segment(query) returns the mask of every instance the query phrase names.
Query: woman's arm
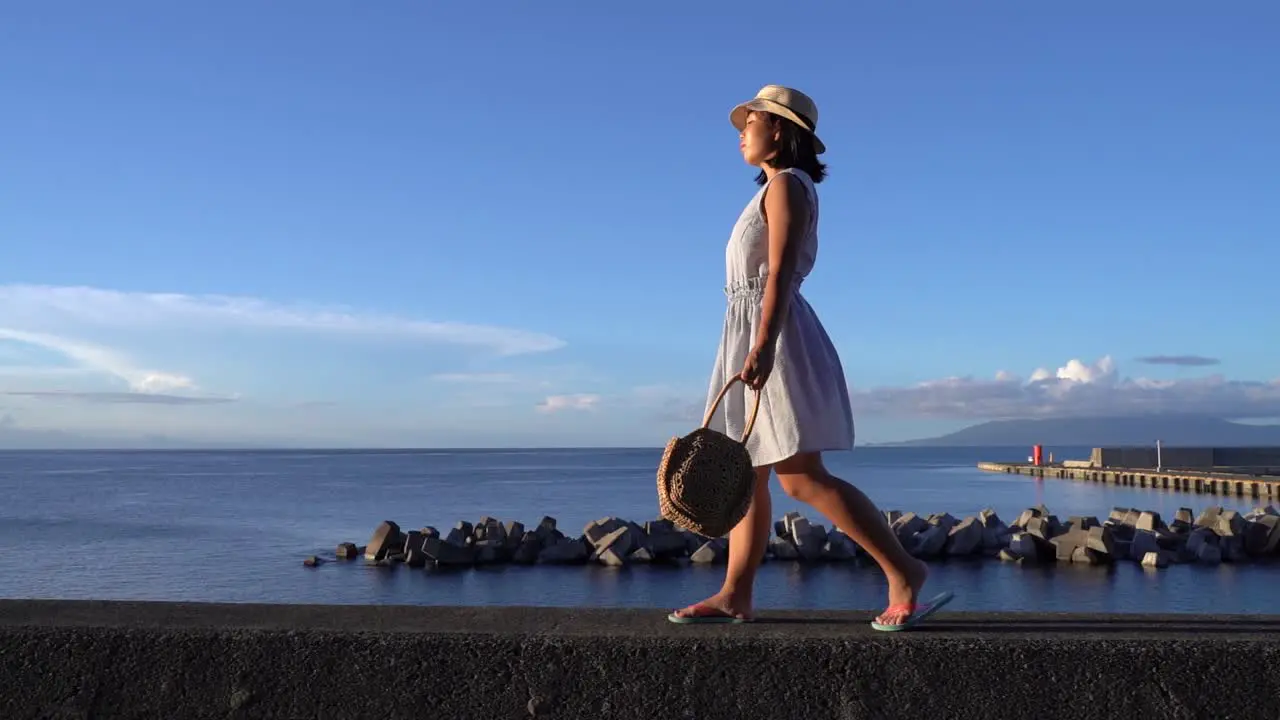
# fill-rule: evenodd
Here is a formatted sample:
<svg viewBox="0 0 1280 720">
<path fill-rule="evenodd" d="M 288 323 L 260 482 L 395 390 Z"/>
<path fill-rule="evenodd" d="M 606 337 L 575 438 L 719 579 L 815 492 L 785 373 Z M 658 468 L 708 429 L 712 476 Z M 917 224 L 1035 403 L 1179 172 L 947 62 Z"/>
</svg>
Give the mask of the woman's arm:
<svg viewBox="0 0 1280 720">
<path fill-rule="evenodd" d="M 809 226 L 811 209 L 800 180 L 787 173 L 782 182 L 771 182 L 765 194 L 764 206 L 768 232 L 768 263 L 769 269 L 762 301 L 762 320 L 756 340 L 755 349 L 773 349 L 786 317 L 790 302 L 796 254 L 803 234 Z"/>
</svg>

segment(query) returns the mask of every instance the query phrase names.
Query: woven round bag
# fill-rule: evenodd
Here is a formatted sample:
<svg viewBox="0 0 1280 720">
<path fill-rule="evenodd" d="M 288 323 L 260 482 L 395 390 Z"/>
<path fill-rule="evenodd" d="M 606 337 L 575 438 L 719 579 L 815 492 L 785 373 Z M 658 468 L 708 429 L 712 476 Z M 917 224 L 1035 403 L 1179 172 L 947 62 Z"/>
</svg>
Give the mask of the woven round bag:
<svg viewBox="0 0 1280 720">
<path fill-rule="evenodd" d="M 707 537 L 716 538 L 724 536 L 745 516 L 753 496 L 756 471 L 745 445 L 751 434 L 759 410 L 760 392 L 756 390 L 754 405 L 741 442 L 708 427 L 718 406 L 733 383 L 743 381 L 737 376 L 724 386 L 707 412 L 701 427 L 682 437 L 672 438 L 667 444 L 657 472 L 657 487 L 661 516 L 679 527 Z"/>
</svg>

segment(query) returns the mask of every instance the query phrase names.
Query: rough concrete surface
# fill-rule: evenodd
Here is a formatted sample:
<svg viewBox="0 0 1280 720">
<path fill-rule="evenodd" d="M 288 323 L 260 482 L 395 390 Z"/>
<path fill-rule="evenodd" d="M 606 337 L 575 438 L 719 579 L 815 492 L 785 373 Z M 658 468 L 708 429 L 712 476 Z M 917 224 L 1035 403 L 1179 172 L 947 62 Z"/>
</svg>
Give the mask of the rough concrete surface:
<svg viewBox="0 0 1280 720">
<path fill-rule="evenodd" d="M 1151 716 L 1162 720 L 1280 718 L 1280 617 L 1239 617 L 940 613 L 927 629 L 888 636 L 867 628 L 871 613 L 765 613 L 755 625 L 682 627 L 665 622 L 665 611 L 556 609 L 258 605 L 0 600 L 0 718 L 259 718 L 390 719 L 621 718 L 713 720 L 800 717 L 812 719 L 1034 717 L 1038 720 Z"/>
</svg>

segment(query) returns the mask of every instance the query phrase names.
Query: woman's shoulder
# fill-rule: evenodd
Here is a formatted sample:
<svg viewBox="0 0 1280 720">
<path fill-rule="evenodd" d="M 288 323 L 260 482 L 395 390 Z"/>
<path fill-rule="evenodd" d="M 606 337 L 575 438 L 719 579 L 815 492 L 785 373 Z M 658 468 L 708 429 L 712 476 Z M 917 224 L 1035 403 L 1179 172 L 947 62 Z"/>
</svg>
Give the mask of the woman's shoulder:
<svg viewBox="0 0 1280 720">
<path fill-rule="evenodd" d="M 763 189 L 767 190 L 769 186 L 778 183 L 787 183 L 793 187 L 797 184 L 810 194 L 816 196 L 816 185 L 809 174 L 801 168 L 795 167 L 781 169 L 771 178 L 765 183 Z"/>
<path fill-rule="evenodd" d="M 797 182 L 810 188 L 814 188 L 815 184 L 810 175 L 800 168 L 792 167 L 780 169 L 772 176 L 761 184 L 760 190 L 766 190 L 772 185 L 776 183 L 789 183 L 793 184 Z"/>
<path fill-rule="evenodd" d="M 811 175 L 807 171 L 802 168 L 796 167 L 792 167 L 782 170 L 779 174 L 786 173 L 801 181 L 802 183 L 811 188 L 815 186 L 814 182 Z"/>
<path fill-rule="evenodd" d="M 804 212 L 811 215 L 817 212 L 817 197 L 816 188 L 808 174 L 804 170 L 797 168 L 786 168 L 778 171 L 763 185 L 754 205 L 760 217 L 767 222 L 768 212 L 767 208 L 771 205 L 778 206 L 783 205 L 790 206 L 794 209 L 805 208 Z"/>
<path fill-rule="evenodd" d="M 777 180 L 782 177 L 781 182 L 787 183 L 797 190 L 803 191 L 803 196 L 813 202 L 817 202 L 817 188 L 810 175 L 803 168 L 793 167 L 780 170 L 772 179 Z"/>
</svg>

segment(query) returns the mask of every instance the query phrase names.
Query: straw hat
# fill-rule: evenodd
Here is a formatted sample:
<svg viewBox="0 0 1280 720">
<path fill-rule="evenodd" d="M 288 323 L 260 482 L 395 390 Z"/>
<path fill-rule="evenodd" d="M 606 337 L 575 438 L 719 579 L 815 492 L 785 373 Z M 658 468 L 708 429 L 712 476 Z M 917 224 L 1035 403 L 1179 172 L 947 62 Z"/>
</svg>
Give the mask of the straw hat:
<svg viewBox="0 0 1280 720">
<path fill-rule="evenodd" d="M 818 111 L 816 104 L 810 97 L 798 90 L 779 85 L 766 85 L 750 100 L 734 107 L 730 114 L 730 121 L 740 132 L 744 129 L 749 111 L 765 111 L 788 118 L 811 133 L 816 153 L 821 154 L 826 150 L 825 146 L 816 134 Z"/>
</svg>

